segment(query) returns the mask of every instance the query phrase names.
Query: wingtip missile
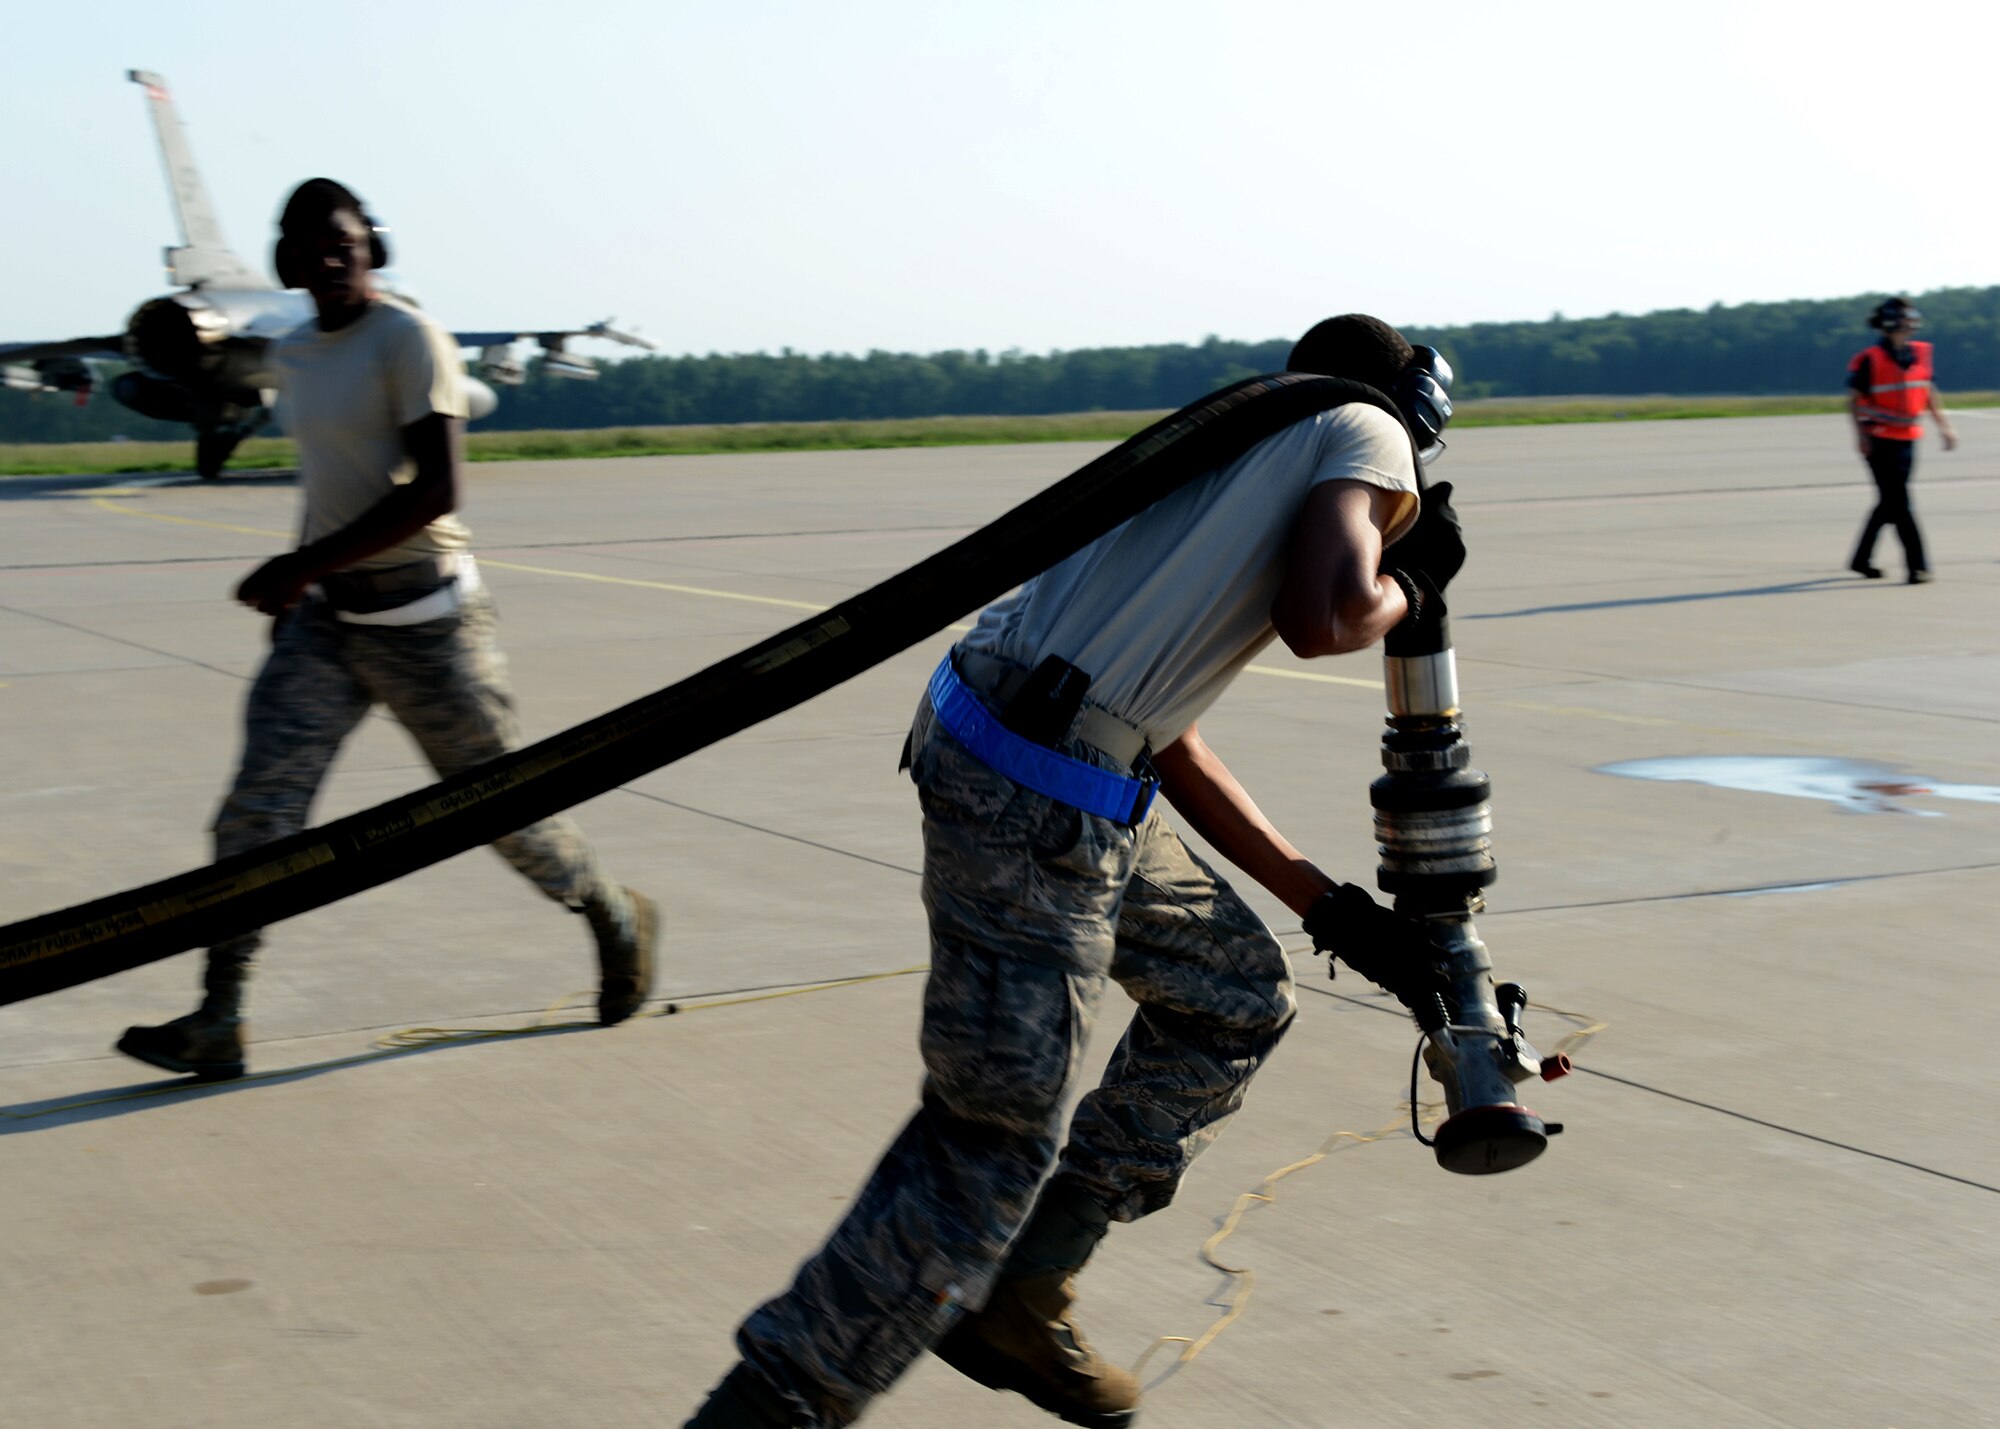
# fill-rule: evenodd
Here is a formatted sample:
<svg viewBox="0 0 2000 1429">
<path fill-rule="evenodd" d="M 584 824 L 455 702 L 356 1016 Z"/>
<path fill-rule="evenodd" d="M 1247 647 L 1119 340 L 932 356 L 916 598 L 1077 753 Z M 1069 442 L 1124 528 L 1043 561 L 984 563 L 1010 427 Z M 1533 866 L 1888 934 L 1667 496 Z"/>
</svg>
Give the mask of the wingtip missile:
<svg viewBox="0 0 2000 1429">
<path fill-rule="evenodd" d="M 617 342 L 650 351 L 657 350 L 657 345 L 633 332 L 625 332 L 614 328 L 615 318 L 607 318 L 584 329 L 581 335 Z"/>
</svg>

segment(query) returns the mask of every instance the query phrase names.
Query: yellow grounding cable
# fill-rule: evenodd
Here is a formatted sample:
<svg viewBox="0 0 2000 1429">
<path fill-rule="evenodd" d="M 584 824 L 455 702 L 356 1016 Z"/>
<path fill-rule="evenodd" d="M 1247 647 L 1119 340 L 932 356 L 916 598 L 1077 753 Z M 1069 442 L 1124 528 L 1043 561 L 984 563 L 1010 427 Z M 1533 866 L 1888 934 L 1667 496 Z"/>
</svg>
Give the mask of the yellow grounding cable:
<svg viewBox="0 0 2000 1429">
<path fill-rule="evenodd" d="M 1312 1154 L 1267 1173 L 1254 1189 L 1240 1194 L 1216 1231 L 1204 1241 L 1198 1253 L 1209 1266 L 1231 1279 L 1220 1299 L 1209 1298 L 1223 1312 L 1198 1336 L 1158 1335 L 1131 1367 L 1136 1377 L 1167 1344 L 1184 1345 L 1168 1375 L 1193 1361 L 1244 1313 L 1256 1281 L 1252 1268 L 1224 1263 L 1215 1254 L 1254 1206 L 1274 1203 L 1276 1183 L 1317 1165 L 1345 1145 L 1364 1145 L 1395 1136 L 1409 1125 L 1409 1102 L 1399 1101 L 1397 1117 L 1371 1132 L 1335 1131 Z M 367 1052 L 215 1082 L 217 1088 L 277 1080 L 385 1059 L 408 1051 L 446 1044 L 536 1036 L 563 1029 L 595 1027 L 594 1021 L 554 1018 L 590 994 L 580 991 L 555 1002 L 524 1025 L 495 1028 L 411 1027 L 381 1035 Z M 925 973 L 928 964 L 771 990 L 670 1001 L 633 1019 L 662 1017 L 804 995 Z M 20 1122 L 108 1104 L 200 1090 L 205 1084 L 184 1079 L 20 1112 L 0 1109 L 0 1118 Z M 1609 1025 L 1581 1014 L 1531 1001 L 1529 1008 L 1568 1020 L 1574 1027 L 1554 1047 L 1554 1054 L 1569 1055 Z M 1421 1124 L 1430 1125 L 1441 1119 L 1442 1103 L 1422 1102 L 1417 1109 Z"/>
<path fill-rule="evenodd" d="M 1233 1234 L 1250 1208 L 1276 1201 L 1274 1186 L 1280 1181 L 1320 1163 L 1344 1145 L 1364 1145 L 1395 1136 L 1410 1125 L 1411 1109 L 1408 1100 L 1401 1100 L 1397 1117 L 1371 1132 L 1337 1131 L 1328 1136 L 1314 1153 L 1268 1173 L 1254 1189 L 1240 1194 L 1218 1229 L 1201 1246 L 1199 1254 L 1208 1265 L 1229 1278 L 1229 1283 L 1207 1301 L 1223 1311 L 1199 1336 L 1162 1335 L 1155 1339 L 1130 1367 L 1135 1378 L 1164 1346 L 1171 1344 L 1183 1345 L 1167 1375 L 1192 1362 L 1243 1313 L 1255 1284 L 1255 1272 L 1247 1266 L 1228 1265 L 1216 1257 L 1216 1249 Z M 1530 1001 L 1528 1007 L 1568 1020 L 1574 1028 L 1558 1042 L 1551 1055 L 1568 1055 L 1610 1025 L 1584 1015 Z M 1421 1125 L 1431 1125 L 1442 1119 L 1443 1102 L 1421 1102 L 1416 1109 Z"/>
</svg>

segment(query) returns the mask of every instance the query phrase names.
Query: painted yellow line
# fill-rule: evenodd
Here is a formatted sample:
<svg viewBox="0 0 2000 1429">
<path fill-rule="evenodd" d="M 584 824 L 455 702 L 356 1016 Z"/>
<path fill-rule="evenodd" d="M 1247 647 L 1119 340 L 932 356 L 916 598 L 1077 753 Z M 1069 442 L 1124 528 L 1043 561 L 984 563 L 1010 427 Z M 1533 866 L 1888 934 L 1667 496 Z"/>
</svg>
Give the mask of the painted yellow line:
<svg viewBox="0 0 2000 1429">
<path fill-rule="evenodd" d="M 1246 673 L 1282 678 L 1379 690 L 1384 688 L 1383 681 L 1339 676 L 1251 664 L 1244 667 Z"/>
<path fill-rule="evenodd" d="M 92 505 L 117 514 L 138 516 L 170 523 L 230 531 L 242 534 L 291 539 L 293 533 L 238 526 L 224 523 L 140 510 L 118 504 L 100 495 L 92 498 Z"/>
<path fill-rule="evenodd" d="M 490 568 L 787 608 L 817 613 L 829 608 L 815 603 L 694 586 L 481 559 L 481 564 Z M 1625 714 L 1589 708 L 1506 700 L 1496 702 L 1510 708 L 1612 722 L 1678 729 L 1741 738 L 1748 732 L 1694 724 L 1671 718 Z M 290 540 L 288 533 L 140 510 L 97 496 L 92 504 L 108 511 L 174 523 Z M 1245 667 L 1246 673 L 1269 677 L 1378 690 L 1385 688 L 1381 681 L 1253 664 Z M 951 632 L 962 633 L 973 628 L 965 623 L 948 627 Z M 1780 742 L 1799 744 L 1796 739 Z"/>
<path fill-rule="evenodd" d="M 495 561 L 481 557 L 477 559 L 480 566 L 487 568 L 564 577 L 579 580 L 783 607 L 818 613 L 830 607 L 815 603 L 626 577 L 620 577 Z"/>
<path fill-rule="evenodd" d="M 710 598 L 760 604 L 818 613 L 830 608 L 818 603 L 628 577 L 615 576 L 500 561 L 480 557 L 479 564 L 492 569 L 552 576 Z M 140 510 L 97 496 L 92 504 L 111 512 L 179 524 L 219 529 L 238 533 L 289 539 L 288 533 Z M 1258 675 L 1379 690 L 1384 687 L 1380 681 L 1249 664 L 1245 671 Z M 955 634 L 971 630 L 970 624 L 956 624 L 947 628 Z"/>
<path fill-rule="evenodd" d="M 1651 726 L 1701 729 L 1705 732 L 1736 735 L 1742 731 L 1709 728 L 1691 725 L 1683 721 L 1667 717 L 1632 715 L 1588 708 L 1510 700 L 1495 702 L 1509 708 L 1538 712 L 1553 713 L 1623 723 Z"/>
<path fill-rule="evenodd" d="M 1794 747 L 1833 750 L 1836 746 L 1821 741 L 1770 732 L 1701 724 L 1669 717 L 1638 715 L 1591 708 L 1500 699 L 1494 703 L 1510 708 L 1618 723 L 1680 730 L 1738 740 L 1750 740 L 1789 745 Z"/>
<path fill-rule="evenodd" d="M 674 593 L 760 604 L 819 613 L 831 608 L 818 603 L 628 577 L 623 577 L 498 561 L 480 557 L 479 564 L 487 568 L 554 576 L 591 582 L 658 590 Z M 141 510 L 118 503 L 101 495 L 92 498 L 92 504 L 116 514 L 135 516 L 172 523 L 282 539 L 291 539 L 291 533 Z M 960 624 L 949 627 L 951 631 L 962 632 L 972 629 L 970 625 Z M 140 494 L 119 491 L 112 494 Z"/>
<path fill-rule="evenodd" d="M 662 582 L 503 562 L 480 558 L 480 564 L 489 568 L 556 576 L 586 581 L 651 589 L 819 612 L 828 608 L 815 603 Z M 173 523 L 290 540 L 291 533 L 139 510 L 99 496 L 93 499 L 93 505 L 118 514 L 136 516 Z"/>
<path fill-rule="evenodd" d="M 815 603 L 664 582 L 494 561 L 481 558 L 481 564 L 492 568 L 648 589 L 817 612 L 829 608 Z M 1679 729 L 1734 738 L 1746 737 L 1753 732 L 1698 724 L 1666 717 L 1626 714 L 1583 707 L 1504 700 L 1495 702 L 1509 708 L 1611 722 Z M 287 533 L 139 510 L 118 504 L 100 495 L 93 498 L 93 504 L 114 513 L 138 516 L 179 524 L 220 529 L 245 534 L 291 539 Z M 1384 688 L 1381 681 L 1252 664 L 1245 667 L 1247 673 L 1270 677 L 1379 690 Z M 1818 748 L 1814 742 L 1769 735 L 1756 736 L 1784 743 Z M 973 628 L 966 623 L 947 627 L 960 634 Z"/>
</svg>

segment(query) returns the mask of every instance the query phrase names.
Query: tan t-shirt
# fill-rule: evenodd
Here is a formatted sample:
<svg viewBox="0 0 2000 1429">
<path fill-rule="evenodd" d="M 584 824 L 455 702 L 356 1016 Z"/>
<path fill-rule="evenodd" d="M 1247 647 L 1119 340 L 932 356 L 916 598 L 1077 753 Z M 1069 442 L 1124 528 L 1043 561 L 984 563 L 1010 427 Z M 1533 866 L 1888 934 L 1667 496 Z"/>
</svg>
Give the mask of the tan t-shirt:
<svg viewBox="0 0 2000 1429">
<path fill-rule="evenodd" d="M 432 413 L 463 419 L 467 414 L 462 361 L 450 336 L 424 314 L 392 298 L 380 296 L 360 319 L 337 332 L 324 332 L 314 318 L 273 343 L 268 356 L 280 390 L 279 412 L 284 429 L 298 442 L 303 505 L 302 543 L 314 541 L 350 524 L 414 475 L 414 465 L 403 448 L 402 429 Z M 356 563 L 358 569 L 392 567 L 468 547 L 469 529 L 449 513 L 402 543 Z"/>
<path fill-rule="evenodd" d="M 1328 480 L 1353 480 L 1400 494 L 1400 508 L 1382 537 L 1385 545 L 1403 536 L 1418 515 L 1417 476 L 1409 435 L 1395 417 L 1372 405 L 1356 401 L 1298 421 L 1256 444 L 1235 461 L 1189 484 L 986 608 L 962 645 L 1032 668 L 1056 654 L 1093 676 L 1086 698 L 1144 731 L 1155 750 L 1182 734 L 1275 635 L 1269 612 L 1283 579 L 1292 528 L 1310 490 Z"/>
</svg>

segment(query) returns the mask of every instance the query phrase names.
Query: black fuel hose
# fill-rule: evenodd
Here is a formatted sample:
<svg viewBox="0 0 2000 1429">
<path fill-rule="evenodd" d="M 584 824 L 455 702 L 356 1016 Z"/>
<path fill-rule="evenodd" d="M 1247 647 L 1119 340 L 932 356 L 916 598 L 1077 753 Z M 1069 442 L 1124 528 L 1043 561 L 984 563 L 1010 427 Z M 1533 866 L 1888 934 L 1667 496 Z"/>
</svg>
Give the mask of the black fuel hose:
<svg viewBox="0 0 2000 1429">
<path fill-rule="evenodd" d="M 1363 401 L 1396 413 L 1390 399 L 1371 388 L 1333 378 L 1281 373 L 1240 381 L 1172 414 L 953 545 L 856 596 L 655 693 L 517 751 L 366 810 L 168 879 L 0 927 L 0 1005 L 60 990 L 289 918 L 408 874 L 582 802 L 805 702 L 900 652 L 1053 565 L 1168 494 L 1297 420 L 1348 402 Z"/>
</svg>

